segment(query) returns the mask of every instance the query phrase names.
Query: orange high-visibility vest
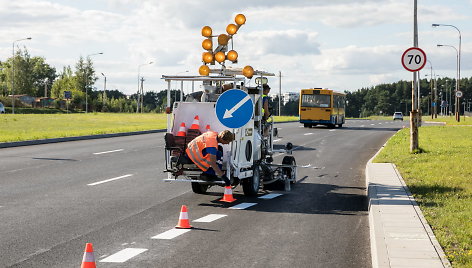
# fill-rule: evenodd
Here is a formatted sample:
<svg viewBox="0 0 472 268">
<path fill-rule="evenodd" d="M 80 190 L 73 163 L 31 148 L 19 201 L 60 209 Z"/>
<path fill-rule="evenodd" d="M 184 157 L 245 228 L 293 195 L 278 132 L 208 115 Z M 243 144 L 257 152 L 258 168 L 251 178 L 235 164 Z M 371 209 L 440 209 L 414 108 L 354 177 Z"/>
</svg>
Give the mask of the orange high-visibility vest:
<svg viewBox="0 0 472 268">
<path fill-rule="evenodd" d="M 203 156 L 202 150 L 208 147 L 213 147 L 217 148 L 218 146 L 217 136 L 219 132 L 209 131 L 192 140 L 188 145 L 186 151 L 187 155 L 202 171 L 206 171 L 211 167 L 209 159 L 210 158 L 210 154 Z"/>
</svg>

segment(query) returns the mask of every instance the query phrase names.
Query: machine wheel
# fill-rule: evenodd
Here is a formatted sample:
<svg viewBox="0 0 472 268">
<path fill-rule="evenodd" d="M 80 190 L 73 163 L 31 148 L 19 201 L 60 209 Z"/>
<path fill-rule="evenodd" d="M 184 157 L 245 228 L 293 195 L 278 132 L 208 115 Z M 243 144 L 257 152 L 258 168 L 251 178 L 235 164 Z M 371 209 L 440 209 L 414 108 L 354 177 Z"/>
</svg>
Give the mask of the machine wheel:
<svg viewBox="0 0 472 268">
<path fill-rule="evenodd" d="M 248 178 L 244 179 L 242 184 L 243 188 L 243 191 L 246 196 L 255 196 L 258 194 L 260 186 L 261 181 L 260 170 L 258 165 L 255 165 L 253 171 L 253 176 Z"/>
<path fill-rule="evenodd" d="M 297 171 L 296 167 L 291 168 L 287 167 L 284 167 L 283 169 L 284 175 L 285 173 L 288 177 L 291 184 L 297 183 L 296 182 L 296 175 Z M 294 165 L 295 167 L 296 163 L 295 158 L 292 156 L 284 156 L 282 163 L 283 164 L 290 165 Z"/>
<path fill-rule="evenodd" d="M 205 194 L 207 191 L 209 187 L 209 185 L 207 184 L 201 184 L 197 182 L 193 182 L 191 183 L 193 192 L 199 194 Z"/>
</svg>

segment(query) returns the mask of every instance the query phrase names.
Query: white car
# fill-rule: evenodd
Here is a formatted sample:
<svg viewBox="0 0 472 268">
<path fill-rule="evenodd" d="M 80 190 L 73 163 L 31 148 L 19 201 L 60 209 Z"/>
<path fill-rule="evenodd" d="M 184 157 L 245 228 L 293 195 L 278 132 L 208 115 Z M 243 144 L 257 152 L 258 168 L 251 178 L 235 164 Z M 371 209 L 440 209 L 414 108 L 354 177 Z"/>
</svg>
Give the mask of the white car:
<svg viewBox="0 0 472 268">
<path fill-rule="evenodd" d="M 393 116 L 393 120 L 399 120 L 403 121 L 403 116 L 401 112 L 395 112 Z"/>
<path fill-rule="evenodd" d="M 3 113 L 5 113 L 5 109 L 4 105 L 0 102 L 0 114 Z"/>
</svg>

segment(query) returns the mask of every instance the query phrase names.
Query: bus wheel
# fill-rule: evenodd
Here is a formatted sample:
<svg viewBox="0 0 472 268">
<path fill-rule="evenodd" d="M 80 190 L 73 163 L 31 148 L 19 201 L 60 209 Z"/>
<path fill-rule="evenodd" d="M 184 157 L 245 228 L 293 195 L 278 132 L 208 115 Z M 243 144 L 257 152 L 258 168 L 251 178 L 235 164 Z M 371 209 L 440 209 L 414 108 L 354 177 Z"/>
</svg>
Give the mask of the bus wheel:
<svg viewBox="0 0 472 268">
<path fill-rule="evenodd" d="M 307 128 L 309 127 L 309 124 L 305 123 L 304 122 L 304 127 Z"/>
<path fill-rule="evenodd" d="M 338 127 L 341 128 L 342 128 L 343 124 L 338 124 Z"/>
<path fill-rule="evenodd" d="M 335 124 L 328 124 L 328 126 L 327 124 L 328 128 L 332 129 L 335 128 Z"/>
</svg>

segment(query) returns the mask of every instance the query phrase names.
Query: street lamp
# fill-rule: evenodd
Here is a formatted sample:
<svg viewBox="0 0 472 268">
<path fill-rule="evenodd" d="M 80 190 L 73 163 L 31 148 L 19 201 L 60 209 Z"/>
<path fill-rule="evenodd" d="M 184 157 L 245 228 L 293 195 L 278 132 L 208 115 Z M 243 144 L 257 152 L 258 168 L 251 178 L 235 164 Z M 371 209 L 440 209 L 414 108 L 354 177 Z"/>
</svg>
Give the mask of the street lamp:
<svg viewBox="0 0 472 268">
<path fill-rule="evenodd" d="M 86 113 L 88 113 L 88 80 L 87 69 L 84 70 L 85 77 L 85 81 L 86 95 Z M 87 59 L 92 56 L 98 55 L 102 55 L 104 53 L 102 52 L 98 52 L 100 53 L 96 53 L 87 55 L 86 59 Z"/>
<path fill-rule="evenodd" d="M 459 81 L 460 77 L 459 60 L 459 52 L 456 47 L 455 47 L 451 45 L 446 45 L 438 44 L 437 47 L 450 47 L 456 50 L 457 68 L 457 75 L 456 84 L 456 88 L 455 92 L 459 91 Z M 459 98 L 457 97 L 455 97 L 455 111 L 456 121 L 460 122 L 459 110 L 458 106 Z"/>
<path fill-rule="evenodd" d="M 15 54 L 15 43 L 21 41 L 27 40 L 31 40 L 32 38 L 30 37 L 26 37 L 28 38 L 20 39 L 13 41 L 12 48 L 12 83 L 12 114 L 14 114 L 14 107 L 15 101 L 14 94 L 15 96 L 14 87 L 14 77 L 15 73 L 14 72 Z"/>
<path fill-rule="evenodd" d="M 461 56 L 461 33 L 459 29 L 456 26 L 448 24 L 432 24 L 432 27 L 437 27 L 442 26 L 451 27 L 455 28 L 458 32 L 459 36 L 459 47 L 457 59 L 458 59 L 457 62 L 458 75 L 457 76 L 458 78 L 456 91 L 459 91 L 460 89 L 460 82 L 459 84 L 460 78 L 460 74 Z M 458 113 L 456 113 L 456 119 L 458 122 L 460 121 L 460 117 Z M 456 96 L 456 107 L 457 105 L 458 101 Z M 456 111 L 458 111 L 457 108 L 456 109 Z"/>
<path fill-rule="evenodd" d="M 107 79 L 103 72 L 101 74 L 104 78 L 104 87 L 103 100 L 104 105 L 106 101 L 106 83 Z"/>
<path fill-rule="evenodd" d="M 143 97 L 142 95 L 140 99 L 140 92 L 143 90 L 140 90 L 140 69 L 142 66 L 149 65 L 153 64 L 153 61 L 150 61 L 150 62 L 143 64 L 139 65 L 138 68 L 138 83 L 137 100 L 137 108 L 136 113 L 140 112 L 139 111 L 140 103 L 140 101 L 143 102 Z M 141 106 L 141 113 L 143 109 Z M 142 94 L 143 96 L 143 91 Z M 142 107 L 142 102 L 141 105 Z"/>
</svg>

